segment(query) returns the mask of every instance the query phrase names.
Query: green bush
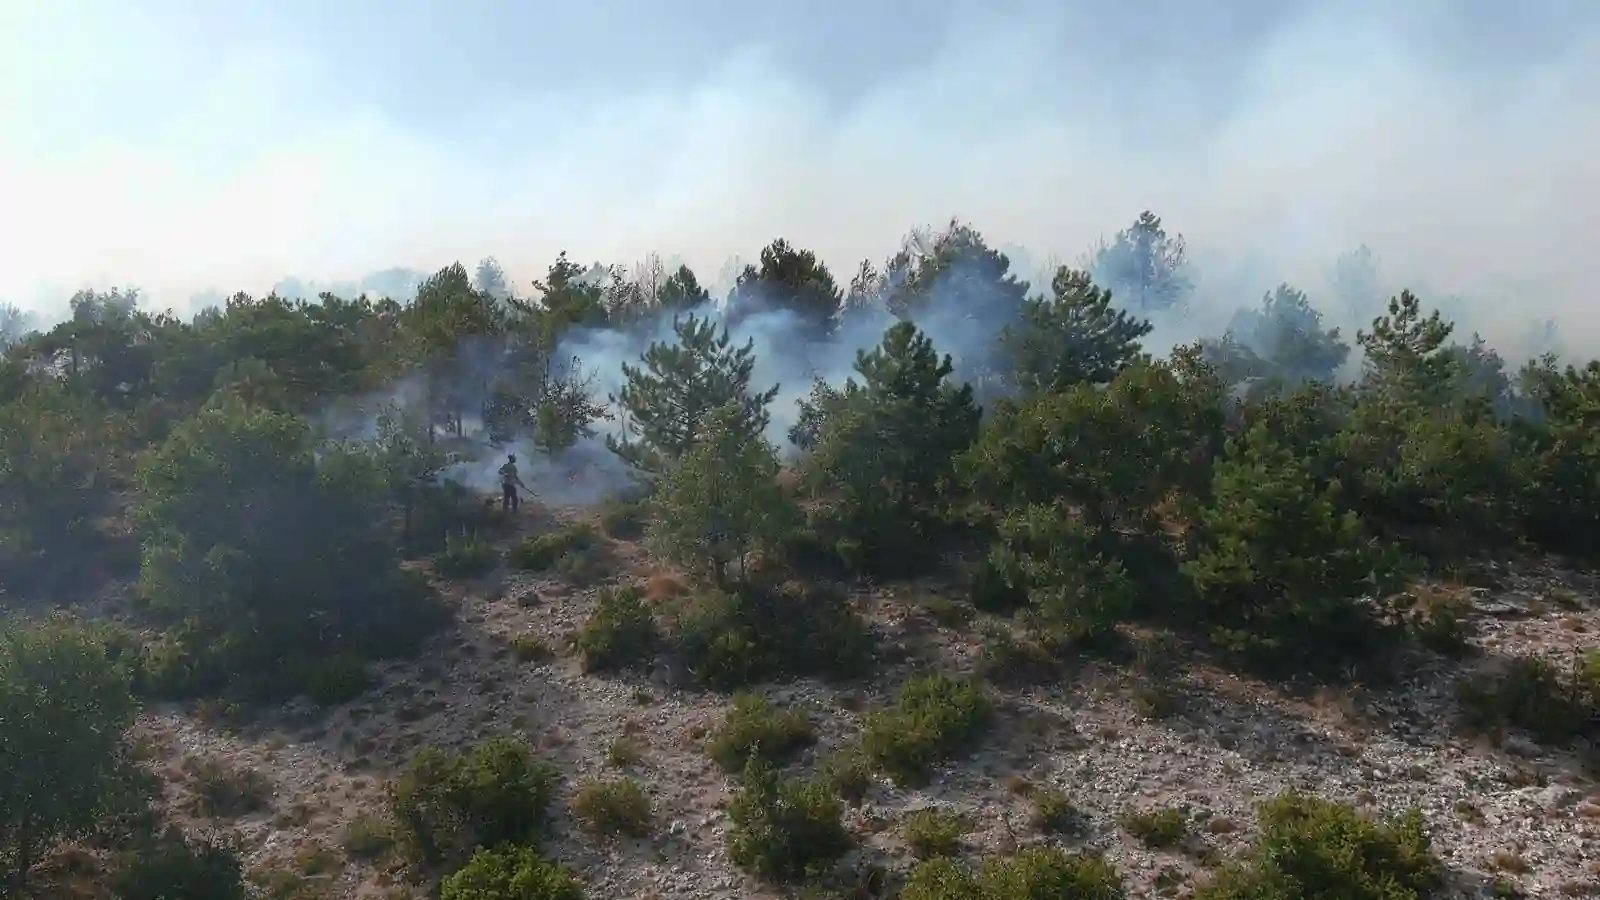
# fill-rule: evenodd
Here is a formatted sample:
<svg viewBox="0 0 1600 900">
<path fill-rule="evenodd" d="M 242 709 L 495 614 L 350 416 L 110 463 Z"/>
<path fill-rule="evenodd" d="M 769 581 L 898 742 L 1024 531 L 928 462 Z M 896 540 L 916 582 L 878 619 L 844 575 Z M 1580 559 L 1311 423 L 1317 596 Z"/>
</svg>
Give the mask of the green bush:
<svg viewBox="0 0 1600 900">
<path fill-rule="evenodd" d="M 364 815 L 350 822 L 344 830 L 341 843 L 346 852 L 353 858 L 364 860 L 376 860 L 388 854 L 395 845 L 394 829 L 390 824 L 371 816 Z"/>
<path fill-rule="evenodd" d="M 190 780 L 189 784 L 199 811 L 205 816 L 230 818 L 246 815 L 263 810 L 270 804 L 273 788 L 267 777 L 253 769 L 237 766 L 226 760 L 215 757 L 190 757 L 184 761 L 182 768 Z"/>
<path fill-rule="evenodd" d="M 928 807 L 917 810 L 908 815 L 902 825 L 902 835 L 915 856 L 920 859 L 954 855 L 959 848 L 962 837 L 970 830 L 966 818 L 959 814 Z"/>
<path fill-rule="evenodd" d="M 862 741 L 864 750 L 877 767 L 900 783 L 914 784 L 924 782 L 935 765 L 963 751 L 979 737 L 992 712 L 992 704 L 978 684 L 937 674 L 912 677 L 900 688 L 893 706 L 868 714 Z"/>
<path fill-rule="evenodd" d="M 1079 835 L 1087 830 L 1088 818 L 1070 799 L 1064 792 L 1053 788 L 1042 787 L 1031 790 L 1030 797 L 1033 807 L 1033 823 L 1041 832 L 1060 835 Z"/>
<path fill-rule="evenodd" d="M 496 737 L 463 754 L 449 754 L 431 747 L 419 751 L 390 788 L 390 805 L 400 838 L 410 858 L 427 865 L 461 860 L 476 846 L 492 846 L 504 842 L 531 844 L 539 833 L 559 776 L 551 765 L 535 759 L 527 746 L 510 739 Z"/>
<path fill-rule="evenodd" d="M 573 813 L 586 829 L 597 835 L 643 837 L 649 835 L 652 816 L 651 801 L 636 781 L 625 778 L 609 782 L 591 781 L 583 785 L 574 796 L 572 803 Z"/>
<path fill-rule="evenodd" d="M 1124 900 L 1126 893 L 1121 877 L 1112 865 L 1099 855 L 1086 853 L 1069 854 L 1059 848 L 1028 848 L 1013 856 L 989 858 L 975 874 L 947 857 L 937 857 L 919 863 L 913 868 L 899 900 L 1041 900 L 1059 898 L 1074 900 Z"/>
<path fill-rule="evenodd" d="M 365 692 L 371 684 L 371 677 L 366 664 L 361 658 L 348 654 L 341 654 L 311 664 L 305 678 L 305 690 L 308 697 L 319 705 L 332 706 L 349 702 Z"/>
<path fill-rule="evenodd" d="M 440 887 L 440 900 L 584 900 L 585 894 L 581 883 L 563 867 L 545 860 L 531 847 L 505 846 L 497 849 L 478 849 L 463 867 L 443 880 Z"/>
<path fill-rule="evenodd" d="M 596 556 L 603 548 L 603 541 L 590 523 L 581 522 L 564 525 L 553 532 L 527 537 L 512 548 L 509 558 L 512 565 L 523 570 L 545 572 L 562 567 L 573 569 L 579 564 L 570 558 L 584 558 Z"/>
<path fill-rule="evenodd" d="M 1488 731 L 1508 726 L 1523 729 L 1540 741 L 1556 743 L 1571 740 L 1582 732 L 1600 711 L 1600 678 L 1594 674 L 1600 667 L 1592 654 L 1570 677 L 1549 661 L 1531 657 L 1514 658 L 1498 673 L 1467 678 L 1457 684 L 1457 700 L 1467 725 L 1475 730 Z"/>
<path fill-rule="evenodd" d="M 1258 425 L 1229 441 L 1227 456 L 1216 465 L 1211 502 L 1200 513 L 1196 553 L 1183 567 L 1203 604 L 1195 616 L 1214 630 L 1220 644 L 1248 662 L 1299 669 L 1318 664 L 1335 671 L 1347 661 L 1371 655 L 1380 629 L 1369 606 L 1359 601 L 1364 596 L 1387 596 L 1399 582 L 1398 549 L 1372 537 L 1364 521 L 1343 507 L 1339 484 L 1320 485 L 1309 461 L 1274 441 L 1267 428 Z"/>
<path fill-rule="evenodd" d="M 813 875 L 843 855 L 851 843 L 841 821 L 841 806 L 831 790 L 821 782 L 779 777 L 771 767 L 755 758 L 746 767 L 742 787 L 729 802 L 728 811 L 731 827 L 727 837 L 730 856 L 736 864 L 766 878 L 791 882 Z"/>
<path fill-rule="evenodd" d="M 579 632 L 577 645 L 586 672 L 608 671 L 650 664 L 659 635 L 650 610 L 635 587 L 626 586 L 618 589 L 601 591 L 596 598 L 596 605 Z"/>
<path fill-rule="evenodd" d="M 515 659 L 521 662 L 535 662 L 547 659 L 553 655 L 553 651 L 549 644 L 540 636 L 529 631 L 515 636 L 509 641 L 509 647 Z"/>
<path fill-rule="evenodd" d="M 1443 865 L 1433 851 L 1419 810 L 1412 809 L 1392 821 L 1378 821 L 1349 806 L 1310 796 L 1288 793 L 1262 803 L 1257 811 L 1263 833 L 1243 861 L 1228 866 L 1196 890 L 1195 900 L 1418 900 L 1429 895 L 1442 881 Z"/>
<path fill-rule="evenodd" d="M 1130 808 L 1124 811 L 1119 818 L 1120 824 L 1130 834 L 1152 849 L 1166 849 L 1178 846 L 1186 839 L 1189 830 L 1187 817 L 1182 810 L 1176 807 L 1163 807 L 1154 809 L 1141 810 Z"/>
<path fill-rule="evenodd" d="M 433 557 L 433 570 L 436 574 L 449 578 L 467 578 L 482 575 L 492 570 L 498 562 L 498 555 L 493 546 L 473 532 L 448 535 L 445 547 Z"/>
<path fill-rule="evenodd" d="M 245 900 L 247 894 L 243 863 L 238 853 L 229 847 L 186 838 L 179 829 L 172 828 L 162 833 L 143 839 L 123 855 L 112 881 L 112 889 L 118 900 Z"/>
<path fill-rule="evenodd" d="M 633 541 L 643 536 L 646 523 L 646 503 L 642 500 L 617 497 L 611 497 L 601 503 L 599 515 L 601 527 L 608 536 L 621 541 Z"/>
<path fill-rule="evenodd" d="M 774 678 L 818 675 L 850 678 L 867 670 L 873 659 L 875 643 L 865 621 L 850 606 L 847 597 L 835 590 L 789 582 L 776 587 L 746 584 L 727 591 L 711 591 L 694 596 L 678 614 L 671 637 L 676 653 L 701 684 L 728 691 Z"/>
<path fill-rule="evenodd" d="M 832 752 L 820 759 L 817 766 L 818 780 L 827 785 L 842 799 L 854 806 L 861 805 L 874 782 L 874 772 L 871 760 L 858 745 L 851 745 Z"/>
<path fill-rule="evenodd" d="M 803 712 L 796 710 L 778 711 L 764 696 L 742 693 L 734 696 L 732 706 L 721 725 L 714 731 L 706 745 L 706 752 L 724 771 L 741 772 L 753 753 L 773 765 L 782 764 L 795 753 L 814 742 L 815 732 L 809 719 Z"/>
</svg>

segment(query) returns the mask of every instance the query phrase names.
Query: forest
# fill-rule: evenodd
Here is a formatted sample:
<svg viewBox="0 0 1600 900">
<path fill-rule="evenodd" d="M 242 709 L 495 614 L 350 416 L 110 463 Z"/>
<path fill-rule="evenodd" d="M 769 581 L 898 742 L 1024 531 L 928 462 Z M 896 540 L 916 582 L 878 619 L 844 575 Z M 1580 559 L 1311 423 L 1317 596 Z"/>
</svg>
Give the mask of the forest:
<svg viewBox="0 0 1600 900">
<path fill-rule="evenodd" d="M 1144 896 L 1119 865 L 1077 836 L 1089 827 L 1059 791 L 1020 787 L 1038 835 L 1010 851 L 971 851 L 960 815 L 927 806 L 894 827 L 909 856 L 884 858 L 879 837 L 850 818 L 869 793 L 920 790 L 946 777 L 1010 722 L 1018 692 L 1068 691 L 1085 668 L 1123 673 L 1151 718 L 1182 714 L 1182 672 L 1196 666 L 1288 690 L 1390 690 L 1449 659 L 1459 727 L 1554 748 L 1600 776 L 1600 651 L 1483 665 L 1471 603 L 1428 586 L 1471 583 L 1510 560 L 1550 560 L 1583 573 L 1600 547 L 1600 362 L 1538 356 L 1512 364 L 1414 293 L 1337 300 L 1350 332 L 1294 285 L 1262 285 L 1216 334 L 1169 348 L 1150 341 L 1185 316 L 1193 287 L 1183 241 L 1148 212 L 1075 264 L 1031 285 L 969 224 L 913 234 L 883 263 L 863 262 L 844 280 L 812 252 L 775 239 L 716 297 L 688 266 L 588 267 L 561 255 L 528 289 L 511 286 L 496 261 L 440 269 L 408 296 L 231 297 L 188 318 L 145 309 L 136 290 L 81 291 L 64 321 L 33 331 L 9 315 L 0 378 L 0 862 L 4 896 L 77 896 L 148 900 L 359 896 L 314 872 L 262 874 L 221 831 L 186 827 L 159 783 L 172 762 L 139 738 L 142 720 L 160 709 L 239 730 L 297 704 L 322 717 L 373 703 L 389 673 L 437 661 L 447 637 L 524 576 L 570 586 L 587 610 L 572 634 L 523 631 L 503 651 L 520 665 L 573 665 L 574 677 L 714 698 L 719 712 L 702 751 L 728 788 L 722 849 L 752 896 L 1007 900 Z M 611 896 L 547 849 L 569 817 L 589 842 L 653 840 L 666 829 L 636 777 L 574 778 L 506 719 L 481 741 L 419 743 L 382 775 L 382 803 L 345 834 L 345 851 L 387 886 L 366 896 L 531 900 Z M 1396 900 L 1433 896 L 1452 882 L 1418 809 L 1371 812 L 1311 793 L 1286 792 L 1262 802 L 1245 844 L 1149 889 L 1204 900 Z M 961 665 L 912 660 L 867 595 L 920 592 L 939 587 L 918 609 L 974 648 Z M 853 687 L 873 698 L 854 736 L 823 754 L 817 727 L 769 689 L 798 683 Z M 1179 846 L 1197 827 L 1172 809 L 1129 810 L 1112 824 L 1153 848 Z M 191 770 L 212 807 L 260 808 L 249 778 Z M 514 453 L 527 486 L 522 513 L 501 509 L 496 471 Z M 1516 896 L 1511 866 L 1491 886 Z"/>
</svg>

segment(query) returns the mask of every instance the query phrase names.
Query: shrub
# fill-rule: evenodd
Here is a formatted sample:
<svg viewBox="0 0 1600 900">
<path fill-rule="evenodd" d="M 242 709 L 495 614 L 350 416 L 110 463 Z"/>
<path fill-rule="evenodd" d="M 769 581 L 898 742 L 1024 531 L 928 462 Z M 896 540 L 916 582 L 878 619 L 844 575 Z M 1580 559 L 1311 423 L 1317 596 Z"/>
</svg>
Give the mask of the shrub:
<svg viewBox="0 0 1600 900">
<path fill-rule="evenodd" d="M 930 807 L 917 810 L 908 815 L 902 826 L 903 837 L 915 856 L 920 859 L 953 855 L 959 848 L 962 836 L 968 831 L 968 824 L 964 816 Z"/>
<path fill-rule="evenodd" d="M 124 856 L 112 882 L 113 893 L 120 900 L 245 900 L 247 895 L 242 859 L 232 848 L 211 843 L 187 839 L 178 828 L 172 828 L 162 833 L 142 840 Z"/>
<path fill-rule="evenodd" d="M 433 557 L 433 571 L 438 575 L 449 578 L 467 578 L 484 574 L 492 570 L 498 562 L 497 554 L 493 546 L 474 533 L 457 533 L 447 537 L 445 547 Z"/>
<path fill-rule="evenodd" d="M 1244 860 L 1225 868 L 1193 895 L 1199 900 L 1421 900 L 1441 882 L 1444 868 L 1432 848 L 1419 810 L 1411 809 L 1393 821 L 1379 822 L 1346 805 L 1290 792 L 1262 803 L 1257 810 L 1263 833 Z"/>
<path fill-rule="evenodd" d="M 105 815 L 110 800 L 128 795 L 130 776 L 124 734 L 135 718 L 136 708 L 124 673 L 108 658 L 104 647 L 90 633 L 63 619 L 40 624 L 0 622 L 0 743 L 0 883 L 20 896 L 28 895 L 27 875 L 41 853 L 60 841 L 86 832 Z"/>
<path fill-rule="evenodd" d="M 979 654 L 978 671 L 981 676 L 998 684 L 1018 686 L 1051 682 L 1062 674 L 1062 666 L 1058 659 L 1031 637 L 1018 637 L 1007 627 L 1001 626 L 990 630 Z"/>
<path fill-rule="evenodd" d="M 478 849 L 462 868 L 444 879 L 440 887 L 440 900 L 584 900 L 585 894 L 581 883 L 563 867 L 545 860 L 532 847 L 506 846 L 494 849 Z"/>
<path fill-rule="evenodd" d="M 992 703 L 977 684 L 936 674 L 911 677 L 901 688 L 893 705 L 868 715 L 862 742 L 865 751 L 875 764 L 898 782 L 912 784 L 925 781 L 932 767 L 962 751 L 979 736 L 992 711 Z"/>
<path fill-rule="evenodd" d="M 376 860 L 386 855 L 394 848 L 395 840 L 392 827 L 387 823 L 374 817 L 364 815 L 350 822 L 343 831 L 342 846 L 351 857 L 364 860 Z"/>
<path fill-rule="evenodd" d="M 565 558 L 594 556 L 602 549 L 602 542 L 592 525 L 585 523 L 573 523 L 561 527 L 553 532 L 527 537 L 512 548 L 509 561 L 517 568 L 530 571 L 546 572 L 561 566 Z M 568 559 L 566 566 L 576 565 Z"/>
<path fill-rule="evenodd" d="M 536 837 L 553 794 L 558 775 L 550 765 L 534 759 L 527 746 L 503 737 L 483 742 L 467 754 L 447 754 L 432 747 L 419 751 L 390 789 L 390 804 L 399 834 L 409 855 L 416 861 L 430 865 L 461 859 L 473 846 L 492 846 L 501 842 L 530 843 Z"/>
<path fill-rule="evenodd" d="M 226 760 L 216 757 L 190 757 L 183 762 L 182 770 L 189 778 L 196 805 L 201 814 L 212 817 L 236 817 L 260 811 L 269 805 L 273 790 L 271 782 L 257 770 L 236 766 Z"/>
<path fill-rule="evenodd" d="M 346 653 L 312 663 L 305 677 L 305 691 L 308 697 L 319 705 L 331 706 L 347 703 L 366 691 L 371 684 L 371 677 L 366 664 L 359 656 Z"/>
<path fill-rule="evenodd" d="M 735 863 L 763 877 L 781 881 L 794 881 L 813 874 L 842 855 L 851 844 L 842 823 L 840 803 L 824 783 L 779 777 L 771 767 L 755 758 L 746 767 L 743 786 L 728 803 L 728 814 L 732 826 L 728 834 L 728 852 Z"/>
<path fill-rule="evenodd" d="M 531 632 L 524 632 L 513 637 L 509 643 L 509 647 L 515 659 L 521 662 L 533 662 L 545 660 L 553 656 L 553 651 L 549 644 L 540 636 Z"/>
<path fill-rule="evenodd" d="M 636 588 L 628 586 L 614 590 L 604 590 L 597 596 L 595 608 L 583 625 L 577 640 L 577 648 L 582 656 L 585 671 L 590 672 L 615 670 L 649 663 L 658 637 L 655 622 Z"/>
<path fill-rule="evenodd" d="M 1122 879 L 1113 866 L 1100 855 L 1088 853 L 1070 854 L 1057 848 L 1036 847 L 1023 850 L 1014 856 L 990 858 L 975 875 L 947 857 L 930 859 L 916 865 L 900 895 L 900 900 L 1041 900 L 1045 898 L 1070 898 L 1074 900 L 1123 900 L 1126 895 Z"/>
<path fill-rule="evenodd" d="M 1524 657 L 1511 660 L 1504 670 L 1493 676 L 1477 676 L 1458 683 L 1457 699 L 1466 723 L 1471 728 L 1486 731 L 1508 726 L 1524 729 L 1540 741 L 1561 742 L 1575 737 L 1600 709 L 1600 693 L 1590 681 L 1598 680 L 1583 666 L 1569 679 L 1551 662 L 1536 658 Z M 1588 665 L 1600 669 L 1591 660 Z"/>
<path fill-rule="evenodd" d="M 707 753 L 725 772 L 741 772 L 752 753 L 775 765 L 785 762 L 789 757 L 815 740 L 814 730 L 808 717 L 799 710 L 777 711 L 764 696 L 750 694 L 738 694 L 733 698 L 732 705 L 723 722 L 712 735 L 706 746 Z"/>
<path fill-rule="evenodd" d="M 854 745 L 834 751 L 822 758 L 817 765 L 819 780 L 826 784 L 842 799 L 854 806 L 859 806 L 871 788 L 874 780 L 872 762 L 859 747 Z"/>
<path fill-rule="evenodd" d="M 617 540 L 628 541 L 636 540 L 644 535 L 646 506 L 643 500 L 612 497 L 602 502 L 599 514 L 601 526 L 607 535 Z"/>
<path fill-rule="evenodd" d="M 862 673 L 871 665 L 875 644 L 866 624 L 841 592 L 790 582 L 774 587 L 745 584 L 728 591 L 710 591 L 694 597 L 678 614 L 673 631 L 674 650 L 700 683 L 727 691 L 776 677 L 818 675 L 848 677 Z"/>
<path fill-rule="evenodd" d="M 625 778 L 609 782 L 591 781 L 579 788 L 572 802 L 573 813 L 590 832 L 603 836 L 619 836 L 644 837 L 649 834 L 652 815 L 650 800 L 636 781 Z"/>
<path fill-rule="evenodd" d="M 1120 824 L 1130 834 L 1152 849 L 1167 849 L 1181 844 L 1188 834 L 1188 821 L 1183 811 L 1175 806 L 1147 810 L 1127 809 L 1119 818 Z"/>
<path fill-rule="evenodd" d="M 1390 594 L 1399 573 L 1398 549 L 1374 539 L 1360 517 L 1344 508 L 1338 483 L 1321 486 L 1308 461 L 1275 441 L 1265 426 L 1258 424 L 1229 442 L 1227 457 L 1216 465 L 1211 502 L 1201 511 L 1195 556 L 1183 566 L 1204 606 L 1195 614 L 1216 631 L 1218 643 L 1254 664 L 1334 667 L 1372 653 L 1378 628 L 1370 607 L 1357 598 Z"/>
<path fill-rule="evenodd" d="M 1051 788 L 1036 788 L 1031 791 L 1031 800 L 1034 808 L 1033 825 L 1041 831 L 1050 834 L 1067 835 L 1081 834 L 1087 830 L 1087 816 L 1075 806 L 1064 792 Z"/>
</svg>

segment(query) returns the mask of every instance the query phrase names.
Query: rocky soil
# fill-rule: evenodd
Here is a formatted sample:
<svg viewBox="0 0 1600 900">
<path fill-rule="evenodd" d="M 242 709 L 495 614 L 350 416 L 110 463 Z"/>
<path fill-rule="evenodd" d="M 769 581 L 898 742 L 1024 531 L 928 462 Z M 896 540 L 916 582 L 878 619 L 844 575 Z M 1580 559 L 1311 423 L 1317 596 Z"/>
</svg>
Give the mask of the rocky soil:
<svg viewBox="0 0 1600 900">
<path fill-rule="evenodd" d="M 1294 694 L 1201 666 L 1181 674 L 1172 709 L 1155 709 L 1125 671 L 1088 665 L 1060 684 L 1022 689 L 996 689 L 1000 722 L 976 754 L 949 767 L 922 791 L 878 785 L 847 822 L 860 841 L 858 864 L 900 870 L 911 864 L 896 825 L 908 812 L 928 805 L 966 811 L 974 828 L 965 839 L 969 853 L 1004 852 L 1045 839 L 1032 824 L 1026 787 L 1051 786 L 1065 793 L 1092 821 L 1088 833 L 1074 842 L 1103 849 L 1126 874 L 1133 896 L 1172 895 L 1223 855 L 1245 846 L 1254 831 L 1253 803 L 1287 788 L 1301 788 L 1384 812 L 1420 806 L 1451 871 L 1454 895 L 1487 897 L 1496 878 L 1533 896 L 1600 896 L 1600 788 L 1575 755 L 1540 747 L 1515 733 L 1494 741 L 1462 735 L 1453 686 L 1465 666 L 1487 666 L 1506 655 L 1565 656 L 1595 643 L 1600 606 L 1592 579 L 1548 564 L 1530 563 L 1494 571 L 1492 588 L 1440 586 L 1439 591 L 1471 595 L 1483 653 L 1464 664 L 1435 658 L 1397 687 Z M 546 850 L 578 871 L 596 898 L 763 898 L 783 896 L 735 869 L 725 852 L 722 804 L 733 784 L 703 753 L 704 735 L 719 722 L 728 698 L 675 685 L 668 673 L 614 677 L 585 676 L 566 642 L 590 610 L 595 591 L 519 572 L 452 587 L 460 616 L 419 663 L 387 667 L 369 693 L 340 708 L 316 709 L 296 704 L 236 730 L 205 725 L 192 710 L 154 709 L 141 721 L 142 740 L 165 777 L 167 803 L 195 830 L 236 834 L 253 866 L 291 868 L 330 897 L 422 897 L 392 861 L 357 861 L 343 846 L 351 822 L 384 814 L 385 779 L 422 745 L 458 748 L 500 733 L 524 736 L 562 769 L 570 789 L 587 777 L 628 773 L 646 785 L 656 809 L 653 838 L 600 842 L 581 832 L 564 812 L 557 816 Z M 861 590 L 856 599 L 893 652 L 872 683 L 831 686 L 809 681 L 771 687 L 773 697 L 808 710 L 818 725 L 818 754 L 849 741 L 860 730 L 860 711 L 886 699 L 905 675 L 924 668 L 970 671 L 982 642 L 979 621 L 944 628 L 929 611 L 929 587 Z M 209 761 L 263 778 L 271 800 L 255 812 L 217 817 L 194 800 L 196 762 Z M 1196 824 L 1194 837 L 1173 851 L 1149 851 L 1117 824 L 1119 811 L 1180 804 Z M 616 580 L 649 578 L 652 564 L 637 547 L 619 544 Z M 529 633 L 544 638 L 554 656 L 520 661 L 507 642 Z M 673 583 L 658 572 L 650 588 L 658 595 Z"/>
</svg>

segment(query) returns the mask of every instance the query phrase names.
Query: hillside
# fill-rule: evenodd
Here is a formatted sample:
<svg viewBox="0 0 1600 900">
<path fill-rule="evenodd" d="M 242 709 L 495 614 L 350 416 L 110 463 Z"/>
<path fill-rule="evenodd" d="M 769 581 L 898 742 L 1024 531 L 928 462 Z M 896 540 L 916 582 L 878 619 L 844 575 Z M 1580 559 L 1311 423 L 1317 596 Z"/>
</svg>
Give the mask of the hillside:
<svg viewBox="0 0 1600 900">
<path fill-rule="evenodd" d="M 1534 896 L 1590 896 L 1600 891 L 1600 787 L 1575 756 L 1513 736 L 1499 742 L 1463 733 L 1453 685 L 1470 672 L 1492 668 L 1505 656 L 1533 655 L 1560 661 L 1593 643 L 1600 616 L 1593 577 L 1531 559 L 1472 574 L 1481 586 L 1439 585 L 1438 592 L 1471 603 L 1477 655 L 1465 661 L 1431 657 L 1396 687 L 1325 689 L 1297 693 L 1198 663 L 1172 673 L 1170 711 L 1142 701 L 1137 668 L 1088 663 L 1056 683 L 997 689 L 999 719 L 986 738 L 923 789 L 898 789 L 881 778 L 844 821 L 859 843 L 852 866 L 903 871 L 912 862 L 902 831 L 909 812 L 932 806 L 971 816 L 961 852 L 996 855 L 1054 839 L 1037 827 L 1028 791 L 1059 790 L 1089 821 L 1068 843 L 1102 850 L 1126 874 L 1133 896 L 1163 896 L 1162 884 L 1185 887 L 1221 855 L 1242 851 L 1256 831 L 1253 804 L 1287 789 L 1308 790 L 1376 812 L 1420 806 L 1455 887 L 1449 896 L 1484 896 L 1493 882 L 1520 886 Z M 561 811 L 551 828 L 550 856 L 573 866 L 595 897 L 762 898 L 783 896 L 730 863 L 723 839 L 728 827 L 722 806 L 737 782 L 708 759 L 704 743 L 730 706 L 726 696 L 676 684 L 665 670 L 610 676 L 587 675 L 566 640 L 581 627 L 599 586 L 576 587 L 557 577 L 508 569 L 450 588 L 459 624 L 436 638 L 419 664 L 386 666 L 375 686 L 351 702 L 318 711 L 295 704 L 234 731 L 204 724 L 177 708 L 154 709 L 140 719 L 139 734 L 161 749 L 166 801 L 195 830 L 237 830 L 252 867 L 327 870 L 307 879 L 339 897 L 406 897 L 392 859 L 353 859 L 343 846 L 350 823 L 387 814 L 382 785 L 423 744 L 462 749 L 491 735 L 510 734 L 526 740 L 562 770 L 564 800 L 585 778 L 638 778 L 654 806 L 650 836 L 596 841 Z M 950 585 L 926 583 L 891 589 L 860 589 L 853 596 L 896 662 L 871 679 L 835 687 L 808 679 L 770 689 L 773 701 L 811 716 L 819 738 L 800 766 L 859 735 L 862 710 L 887 703 L 899 681 L 915 671 L 974 672 L 986 627 L 1004 623 L 952 598 Z M 186 812 L 196 781 L 182 769 L 190 758 L 220 762 L 264 777 L 271 797 L 262 810 L 239 817 L 206 818 Z M 1117 822 L 1128 808 L 1182 810 L 1188 836 L 1178 848 L 1151 850 Z M 622 566 L 607 582 L 648 579 L 659 571 L 633 543 L 616 542 Z M 544 635 L 554 655 L 526 661 L 509 649 L 514 638 Z"/>
<path fill-rule="evenodd" d="M 687 267 L 651 283 L 557 259 L 530 299 L 451 265 L 403 301 L 324 296 L 314 303 L 239 296 L 190 320 L 143 311 L 132 294 L 79 294 L 70 320 L 16 340 L 0 361 L 0 890 L 4 896 L 182 900 L 717 898 L 1376 900 L 1600 894 L 1600 587 L 1600 365 L 1542 356 L 1514 366 L 1407 292 L 1367 303 L 1352 342 L 1295 287 L 1280 284 L 1218 334 L 1168 349 L 1145 347 L 1154 329 L 1192 326 L 1182 241 L 1149 212 L 1098 251 L 1095 272 L 1062 267 L 1037 291 L 967 225 L 921 238 L 842 289 L 815 254 L 775 240 L 717 304 Z"/>
</svg>

